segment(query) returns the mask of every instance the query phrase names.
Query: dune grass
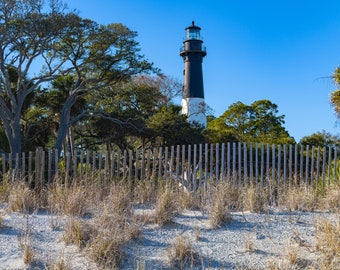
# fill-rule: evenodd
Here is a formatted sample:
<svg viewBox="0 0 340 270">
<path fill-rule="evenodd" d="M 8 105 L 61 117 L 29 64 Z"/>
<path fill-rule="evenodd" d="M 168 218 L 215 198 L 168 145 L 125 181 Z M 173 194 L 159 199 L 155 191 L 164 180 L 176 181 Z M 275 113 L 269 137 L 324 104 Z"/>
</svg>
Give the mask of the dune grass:
<svg viewBox="0 0 340 270">
<path fill-rule="evenodd" d="M 212 229 L 217 228 L 231 221 L 231 211 L 241 211 L 262 212 L 273 206 L 292 211 L 304 211 L 325 210 L 340 214 L 340 185 L 334 184 L 325 190 L 325 194 L 316 196 L 315 192 L 312 188 L 289 186 L 284 190 L 274 194 L 273 190 L 251 186 L 235 187 L 227 181 L 210 187 L 204 192 L 191 193 L 183 189 L 175 182 L 159 181 L 157 185 L 153 180 L 145 180 L 133 183 L 126 181 L 117 181 L 103 184 L 84 182 L 79 179 L 68 185 L 63 184 L 59 180 L 37 191 L 30 188 L 25 179 L 12 183 L 4 181 L 0 183 L 0 199 L 7 203 L 10 211 L 29 213 L 37 209 L 43 208 L 54 214 L 68 217 L 68 222 L 64 225 L 63 239 L 66 245 L 75 245 L 85 254 L 103 268 L 114 269 L 120 267 L 125 258 L 124 246 L 131 241 L 137 241 L 143 237 L 142 226 L 146 223 L 134 215 L 134 208 L 140 205 L 153 209 L 153 214 L 148 217 L 148 223 L 154 223 L 161 227 L 171 223 L 176 214 L 184 209 L 199 209 L 207 214 Z M 316 221 L 316 248 L 320 257 L 318 268 L 323 269 L 335 269 L 339 265 L 340 255 L 340 223 L 332 223 L 326 220 Z M 188 238 L 182 237 L 174 240 L 169 248 L 168 257 L 170 266 L 179 268 L 192 266 L 199 255 Z M 34 250 L 27 239 L 27 244 L 23 245 L 25 262 L 29 264 L 33 261 Z M 294 257 L 298 252 L 291 252 L 287 255 L 292 265 L 299 259 Z M 250 251 L 254 250 L 254 242 L 245 243 L 245 248 Z M 0 214 L 0 227 L 3 220 Z"/>
</svg>

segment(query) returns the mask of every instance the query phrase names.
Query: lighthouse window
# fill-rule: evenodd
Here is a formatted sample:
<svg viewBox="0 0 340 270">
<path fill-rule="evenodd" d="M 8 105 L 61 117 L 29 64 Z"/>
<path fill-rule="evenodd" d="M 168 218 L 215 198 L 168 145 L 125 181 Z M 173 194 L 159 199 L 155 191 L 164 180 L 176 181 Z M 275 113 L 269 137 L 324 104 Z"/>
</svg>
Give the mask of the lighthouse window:
<svg viewBox="0 0 340 270">
<path fill-rule="evenodd" d="M 187 29 L 187 39 L 200 39 L 200 30 L 198 29 L 189 29 L 191 28 Z"/>
</svg>

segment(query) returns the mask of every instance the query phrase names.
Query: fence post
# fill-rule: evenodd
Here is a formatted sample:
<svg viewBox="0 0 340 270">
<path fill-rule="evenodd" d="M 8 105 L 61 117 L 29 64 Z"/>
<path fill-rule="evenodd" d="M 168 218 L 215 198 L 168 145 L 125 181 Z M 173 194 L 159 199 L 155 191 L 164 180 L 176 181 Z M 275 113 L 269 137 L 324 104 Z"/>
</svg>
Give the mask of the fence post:
<svg viewBox="0 0 340 270">
<path fill-rule="evenodd" d="M 177 145 L 176 156 L 176 181 L 180 180 L 179 179 L 180 173 L 180 145 Z"/>
<path fill-rule="evenodd" d="M 330 186 L 331 170 L 331 162 L 332 150 L 331 146 L 329 146 L 328 161 L 328 187 Z"/>
<path fill-rule="evenodd" d="M 203 178 L 202 171 L 202 161 L 203 149 L 203 145 L 201 144 L 199 144 L 199 180 L 198 184 L 200 189 L 202 186 L 202 176 Z"/>
<path fill-rule="evenodd" d="M 197 146 L 198 145 L 194 144 L 194 147 L 193 152 L 194 150 L 193 157 L 193 175 L 192 179 L 193 183 L 193 189 L 196 193 L 197 185 L 197 166 L 196 168 L 197 164 Z"/>
<path fill-rule="evenodd" d="M 317 170 L 316 181 L 316 185 L 317 197 L 318 195 L 318 187 L 320 179 L 320 146 L 318 147 L 317 156 Z"/>
<path fill-rule="evenodd" d="M 220 178 L 222 182 L 224 182 L 225 168 L 225 143 L 222 143 L 221 156 L 221 176 Z"/>
<path fill-rule="evenodd" d="M 307 145 L 306 148 L 306 155 L 305 176 L 306 188 L 308 188 L 309 184 L 309 145 Z"/>
<path fill-rule="evenodd" d="M 138 148 L 135 153 L 135 174 L 134 178 L 135 176 L 135 181 L 138 180 L 139 164 L 139 153 Z"/>
<path fill-rule="evenodd" d="M 277 170 L 278 170 L 277 175 L 278 188 L 278 192 L 280 191 L 281 185 L 281 145 L 278 145 L 277 155 L 278 159 L 278 163 Z"/>
<path fill-rule="evenodd" d="M 275 155 L 276 149 L 275 151 L 275 146 L 276 145 L 272 144 L 272 178 L 271 182 L 273 187 L 274 187 L 275 181 L 275 166 L 276 168 L 275 161 Z"/>
<path fill-rule="evenodd" d="M 238 187 L 240 188 L 242 184 L 242 155 L 241 142 L 239 142 L 238 145 L 238 179 L 239 177 L 238 182 Z"/>
<path fill-rule="evenodd" d="M 244 152 L 244 162 L 243 167 L 244 173 L 243 171 L 244 177 L 244 184 L 246 187 L 248 183 L 247 174 L 248 176 L 247 164 L 248 166 L 247 161 L 247 144 L 245 143 L 243 144 L 244 150 L 243 148 Z"/>
<path fill-rule="evenodd" d="M 73 181 L 75 181 L 77 176 L 78 176 L 78 171 L 77 173 L 78 166 L 78 162 L 77 151 L 76 149 L 72 151 L 73 153 L 72 157 L 73 163 L 73 179 L 74 177 Z"/>
<path fill-rule="evenodd" d="M 162 162 L 163 148 L 161 147 L 159 147 L 159 151 L 158 164 L 158 182 L 162 181 L 161 180 L 162 174 Z"/>
<path fill-rule="evenodd" d="M 323 157 L 322 172 L 322 196 L 324 193 L 325 179 L 325 175 L 326 159 L 326 147 L 324 147 L 323 152 Z"/>
<path fill-rule="evenodd" d="M 263 187 L 264 171 L 264 162 L 265 158 L 264 149 L 264 145 L 265 144 L 261 143 L 261 165 L 260 180 L 260 186 L 261 190 Z"/>
<path fill-rule="evenodd" d="M 189 143 L 188 148 L 188 158 L 187 175 L 188 186 L 191 192 L 192 190 L 192 181 L 191 164 L 191 146 Z"/>
<path fill-rule="evenodd" d="M 211 186 L 214 181 L 214 173 L 213 168 L 214 152 L 214 145 L 212 144 L 210 144 L 210 180 Z"/>
<path fill-rule="evenodd" d="M 230 153 L 231 155 L 231 145 L 229 141 L 227 144 L 227 180 L 230 184 L 231 180 L 231 165 L 230 167 L 231 158 Z"/>
<path fill-rule="evenodd" d="M 298 179 L 298 144 L 295 144 L 295 149 L 294 162 L 295 160 L 294 165 L 294 171 L 295 173 L 294 182 L 295 186 L 298 182 L 297 183 Z"/>
<path fill-rule="evenodd" d="M 145 178 L 145 150 L 143 147 L 142 152 L 141 167 L 141 180 L 144 180 Z"/>
<path fill-rule="evenodd" d="M 208 151 L 209 153 L 208 148 L 209 147 L 208 144 L 205 144 L 205 172 L 204 187 L 204 191 L 205 195 L 207 191 L 208 175 L 208 162 L 209 158 Z"/>
<path fill-rule="evenodd" d="M 291 185 L 292 181 L 292 167 L 293 157 L 292 152 L 293 148 L 292 150 L 292 146 L 290 143 L 289 148 L 289 166 L 288 181 L 289 181 L 288 185 Z"/>
<path fill-rule="evenodd" d="M 312 146 L 312 151 L 311 162 L 310 177 L 310 186 L 313 187 L 314 179 L 314 165 L 315 167 L 314 160 L 314 154 L 315 148 L 316 147 Z"/>
<path fill-rule="evenodd" d="M 259 166 L 258 153 L 258 144 L 256 141 L 255 146 L 255 187 L 259 186 L 258 185 L 258 177 L 259 169 L 258 164 Z"/>
<path fill-rule="evenodd" d="M 215 178 L 216 186 L 218 185 L 219 177 L 219 143 L 216 143 L 215 158 L 216 158 L 215 163 Z"/>
<path fill-rule="evenodd" d="M 83 175 L 84 177 L 84 167 L 83 169 L 84 163 L 84 152 L 85 151 L 81 150 L 80 155 L 80 166 L 79 171 L 80 181 L 83 182 L 84 182 Z"/>
<path fill-rule="evenodd" d="M 41 191 L 43 183 L 44 177 L 43 178 L 44 172 L 44 153 L 42 147 L 37 147 L 35 157 L 35 173 L 36 177 L 35 182 L 35 189 L 38 189 L 39 193 Z"/>
<path fill-rule="evenodd" d="M 116 155 L 114 150 L 112 150 L 112 151 L 108 153 L 108 157 L 109 161 L 108 160 L 109 171 L 108 176 L 109 174 L 109 179 L 110 181 L 114 181 L 116 174 L 117 179 L 119 179 L 119 164 L 120 160 L 119 159 L 120 157 L 119 152 L 120 150 L 117 151 L 117 155 Z M 116 166 L 115 165 L 115 160 L 117 157 Z M 115 173 L 115 168 L 117 168 L 117 173 Z"/>
<path fill-rule="evenodd" d="M 104 167 L 105 165 L 104 180 L 106 185 L 107 185 L 109 181 L 108 181 L 110 177 L 110 168 L 109 164 L 110 158 L 109 151 L 105 151 L 105 163 Z"/>
<path fill-rule="evenodd" d="M 236 176 L 237 178 L 236 169 L 236 153 L 237 149 L 236 148 L 236 144 L 234 141 L 233 146 L 233 173 L 232 171 L 233 179 L 233 185 L 235 188 L 236 184 Z"/>
<path fill-rule="evenodd" d="M 267 149 L 266 154 L 266 185 L 267 187 L 270 179 L 270 170 L 269 172 L 270 166 L 270 147 L 269 142 L 266 147 L 266 151 Z"/>
<path fill-rule="evenodd" d="M 98 183 L 100 187 L 102 184 L 102 153 L 100 152 L 97 153 L 98 157 Z"/>
<path fill-rule="evenodd" d="M 85 174 L 86 184 L 89 180 L 89 176 L 90 162 L 90 151 L 88 151 L 86 155 L 86 163 Z"/>
<path fill-rule="evenodd" d="M 53 154 L 52 150 L 49 150 L 48 153 L 48 169 L 47 176 L 48 180 L 47 178 L 47 183 L 50 184 L 51 180 L 52 171 L 51 173 L 52 167 L 52 152 Z"/>
<path fill-rule="evenodd" d="M 302 185 L 303 179 L 303 173 L 304 169 L 303 167 L 304 161 L 303 163 L 304 159 L 304 145 L 301 145 L 300 154 L 300 185 Z"/>
<path fill-rule="evenodd" d="M 175 160 L 175 151 L 174 146 L 171 146 L 170 155 L 170 164 L 169 169 L 170 175 L 169 173 L 170 179 L 171 179 L 173 175 Z"/>
<path fill-rule="evenodd" d="M 29 182 L 28 180 L 30 187 L 33 181 L 32 163 L 33 162 L 32 158 L 33 160 L 33 154 L 30 150 L 29 154 L 28 167 L 28 174 Z"/>
<path fill-rule="evenodd" d="M 252 187 L 253 185 L 253 146 L 252 142 L 250 142 L 249 147 L 249 182 Z"/>
<path fill-rule="evenodd" d="M 337 180 L 337 148 L 335 145 L 334 150 L 334 183 L 335 183 L 339 182 Z"/>
<path fill-rule="evenodd" d="M 284 174 L 283 178 L 284 178 L 283 180 L 284 184 L 284 188 L 286 188 L 287 180 L 287 146 L 288 145 L 284 144 L 284 150 L 283 148 L 284 154 Z"/>
<path fill-rule="evenodd" d="M 128 154 L 129 158 L 129 175 L 128 179 L 131 183 L 133 172 L 133 154 L 132 150 L 129 150 L 129 156 Z"/>
<path fill-rule="evenodd" d="M 165 182 L 167 180 L 168 168 L 168 148 L 166 145 L 165 150 L 165 151 L 164 155 L 165 153 L 164 162 L 164 178 Z"/>
</svg>

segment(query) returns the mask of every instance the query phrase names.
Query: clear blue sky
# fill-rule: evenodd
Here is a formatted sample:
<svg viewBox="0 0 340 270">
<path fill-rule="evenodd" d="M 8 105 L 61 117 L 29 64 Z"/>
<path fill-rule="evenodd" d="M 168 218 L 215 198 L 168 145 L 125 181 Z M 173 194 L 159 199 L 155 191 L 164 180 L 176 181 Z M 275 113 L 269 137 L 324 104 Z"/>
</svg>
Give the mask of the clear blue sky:
<svg viewBox="0 0 340 270">
<path fill-rule="evenodd" d="M 174 0 L 170 1 L 150 0 L 67 0 L 68 7 L 79 11 L 80 16 L 92 19 L 102 24 L 120 22 L 138 33 L 138 38 L 143 54 L 167 75 L 182 81 L 183 62 L 178 52 L 185 36 L 185 27 L 189 26 L 192 20 L 202 28 L 201 33 L 208 53 L 203 63 L 205 98 L 208 105 L 213 108 L 215 116 L 219 116 L 233 103 L 239 101 L 248 104 L 261 99 L 268 99 L 278 105 L 279 113 L 285 115 L 285 127 L 297 142 L 304 136 L 320 131 L 325 130 L 333 134 L 339 134 L 340 128 L 329 102 L 329 95 L 336 87 L 330 78 L 334 70 L 340 63 L 340 0 L 242 0 Z"/>
</svg>

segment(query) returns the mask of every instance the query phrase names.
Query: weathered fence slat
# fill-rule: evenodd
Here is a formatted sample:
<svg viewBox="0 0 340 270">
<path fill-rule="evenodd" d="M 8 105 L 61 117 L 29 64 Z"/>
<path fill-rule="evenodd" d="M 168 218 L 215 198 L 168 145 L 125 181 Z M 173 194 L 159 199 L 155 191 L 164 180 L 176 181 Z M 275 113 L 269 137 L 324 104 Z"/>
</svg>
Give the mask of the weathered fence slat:
<svg viewBox="0 0 340 270">
<path fill-rule="evenodd" d="M 20 155 L 2 154 L 0 158 L 2 163 L 0 181 L 8 175 L 10 182 L 19 179 L 26 179 L 30 185 L 39 188 L 55 179 L 60 179 L 67 185 L 76 179 L 101 183 L 122 179 L 130 181 L 152 179 L 162 182 L 164 180 L 174 180 L 179 181 L 189 189 L 206 192 L 208 187 L 215 186 L 220 182 L 229 181 L 232 185 L 240 187 L 250 185 L 279 192 L 288 186 L 297 185 L 302 187 L 318 189 L 322 192 L 333 182 L 339 182 L 338 161 L 338 149 L 332 146 L 320 147 L 305 145 L 284 145 L 232 142 L 227 143 L 182 145 L 161 147 L 150 149 L 128 150 L 102 151 L 104 152 L 76 151 L 62 153 L 61 158 L 57 150 L 44 151 L 40 148 L 34 152 L 24 153 Z"/>
</svg>

